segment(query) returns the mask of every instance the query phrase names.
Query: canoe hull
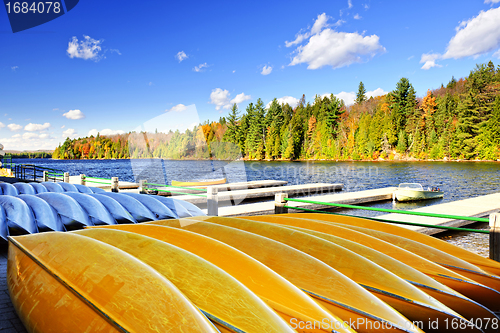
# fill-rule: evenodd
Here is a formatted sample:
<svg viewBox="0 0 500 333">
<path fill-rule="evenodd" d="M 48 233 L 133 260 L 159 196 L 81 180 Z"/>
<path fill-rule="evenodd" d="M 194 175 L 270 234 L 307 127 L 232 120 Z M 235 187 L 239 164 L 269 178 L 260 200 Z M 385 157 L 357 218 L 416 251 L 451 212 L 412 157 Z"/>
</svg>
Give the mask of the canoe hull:
<svg viewBox="0 0 500 333">
<path fill-rule="evenodd" d="M 221 179 L 216 179 L 212 180 L 187 182 L 179 181 L 172 180 L 171 185 L 174 186 L 180 186 L 184 187 L 191 186 L 207 186 L 225 184 L 227 180 L 226 181 L 226 177 Z"/>
</svg>

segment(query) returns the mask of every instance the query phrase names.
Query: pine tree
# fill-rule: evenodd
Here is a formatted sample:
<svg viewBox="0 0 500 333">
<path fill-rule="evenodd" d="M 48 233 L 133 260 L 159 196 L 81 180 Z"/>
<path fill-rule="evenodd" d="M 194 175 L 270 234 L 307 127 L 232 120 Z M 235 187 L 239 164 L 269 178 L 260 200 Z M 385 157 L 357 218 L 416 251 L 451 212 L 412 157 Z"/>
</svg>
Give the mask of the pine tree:
<svg viewBox="0 0 500 333">
<path fill-rule="evenodd" d="M 236 103 L 234 103 L 228 116 L 227 124 L 227 128 L 224 134 L 223 138 L 226 142 L 237 143 L 238 143 L 238 129 L 239 115 L 238 108 Z"/>
<path fill-rule="evenodd" d="M 362 81 L 360 81 L 358 88 L 357 96 L 355 102 L 357 103 L 355 104 L 360 104 L 366 100 L 367 99 L 365 93 L 366 95 L 366 90 L 364 85 Z"/>
</svg>

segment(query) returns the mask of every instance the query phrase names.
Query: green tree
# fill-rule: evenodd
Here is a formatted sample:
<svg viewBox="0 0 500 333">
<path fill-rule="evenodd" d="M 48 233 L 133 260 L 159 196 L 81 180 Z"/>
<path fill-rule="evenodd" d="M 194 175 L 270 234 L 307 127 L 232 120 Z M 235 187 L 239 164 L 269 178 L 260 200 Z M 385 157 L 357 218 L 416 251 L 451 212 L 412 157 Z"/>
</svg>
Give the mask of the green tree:
<svg viewBox="0 0 500 333">
<path fill-rule="evenodd" d="M 356 104 L 360 104 L 366 100 L 367 99 L 365 93 L 366 95 L 366 90 L 364 85 L 362 81 L 361 80 L 358 87 L 358 91 L 356 97 L 356 101 L 355 99 Z"/>
</svg>

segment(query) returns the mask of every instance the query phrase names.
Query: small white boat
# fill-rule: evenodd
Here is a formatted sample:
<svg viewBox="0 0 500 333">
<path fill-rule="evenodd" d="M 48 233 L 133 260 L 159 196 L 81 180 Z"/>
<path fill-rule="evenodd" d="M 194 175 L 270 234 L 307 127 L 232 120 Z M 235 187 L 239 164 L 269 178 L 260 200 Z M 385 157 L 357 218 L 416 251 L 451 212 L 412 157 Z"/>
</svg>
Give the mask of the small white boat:
<svg viewBox="0 0 500 333">
<path fill-rule="evenodd" d="M 422 200 L 431 199 L 442 198 L 444 194 L 439 188 L 435 187 L 424 189 L 421 184 L 417 183 L 401 183 L 398 188 L 393 194 L 393 198 L 400 202 Z"/>
</svg>

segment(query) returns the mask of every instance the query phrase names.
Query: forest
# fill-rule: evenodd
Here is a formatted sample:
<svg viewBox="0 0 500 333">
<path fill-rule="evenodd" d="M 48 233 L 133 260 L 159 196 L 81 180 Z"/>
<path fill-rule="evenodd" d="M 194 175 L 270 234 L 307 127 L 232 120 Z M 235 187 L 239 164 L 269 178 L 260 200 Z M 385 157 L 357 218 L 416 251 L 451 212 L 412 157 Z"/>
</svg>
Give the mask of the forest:
<svg viewBox="0 0 500 333">
<path fill-rule="evenodd" d="M 414 88 L 408 79 L 403 77 L 396 84 L 394 90 L 383 96 L 367 99 L 364 84 L 360 81 L 355 103 L 349 106 L 332 94 L 328 96 L 315 96 L 314 101 L 308 103 L 303 95 L 297 106 L 292 108 L 289 104 L 280 104 L 275 98 L 267 108 L 261 99 L 249 104 L 242 113 L 234 103 L 228 116 L 212 122 L 207 121 L 183 133 L 178 131 L 166 133 L 131 133 L 119 135 L 68 139 L 53 151 L 53 158 L 68 159 L 151 158 L 178 159 L 200 159 L 293 160 L 309 159 L 322 160 L 500 160 L 500 65 L 496 67 L 491 61 L 476 66 L 467 77 L 458 79 L 452 77 L 449 82 L 437 89 L 427 91 L 425 96 L 417 97 Z"/>
</svg>

